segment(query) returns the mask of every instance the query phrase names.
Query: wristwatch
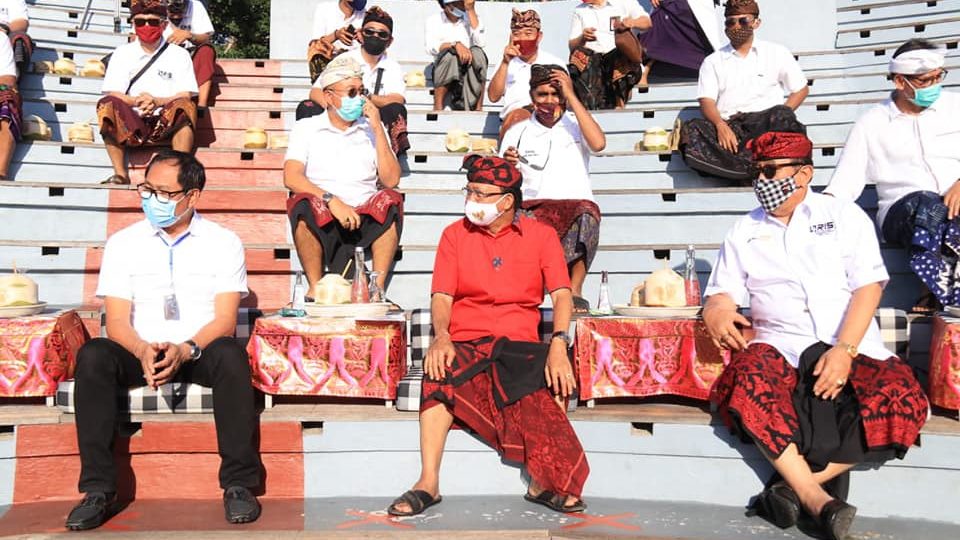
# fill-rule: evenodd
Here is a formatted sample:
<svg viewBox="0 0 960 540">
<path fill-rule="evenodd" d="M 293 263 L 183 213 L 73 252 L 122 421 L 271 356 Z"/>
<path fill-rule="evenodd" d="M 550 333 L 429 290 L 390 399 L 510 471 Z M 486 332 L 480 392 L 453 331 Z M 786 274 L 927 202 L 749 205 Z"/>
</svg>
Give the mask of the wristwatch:
<svg viewBox="0 0 960 540">
<path fill-rule="evenodd" d="M 565 342 L 568 347 L 572 344 L 572 340 L 568 332 L 564 331 L 557 331 L 552 334 L 551 340 L 555 339 L 559 339 Z"/>
<path fill-rule="evenodd" d="M 191 361 L 195 361 L 199 359 L 202 354 L 202 349 L 198 346 L 196 342 L 192 340 L 187 340 L 183 343 L 190 345 L 190 353 L 189 358 Z"/>
<path fill-rule="evenodd" d="M 321 200 L 326 204 L 330 203 L 334 197 L 334 196 L 331 192 L 327 191 L 321 196 Z"/>
<path fill-rule="evenodd" d="M 843 349 L 851 358 L 855 358 L 859 355 L 858 349 L 855 345 L 849 344 L 845 342 L 839 341 L 841 342 L 837 342 L 836 347 Z"/>
</svg>

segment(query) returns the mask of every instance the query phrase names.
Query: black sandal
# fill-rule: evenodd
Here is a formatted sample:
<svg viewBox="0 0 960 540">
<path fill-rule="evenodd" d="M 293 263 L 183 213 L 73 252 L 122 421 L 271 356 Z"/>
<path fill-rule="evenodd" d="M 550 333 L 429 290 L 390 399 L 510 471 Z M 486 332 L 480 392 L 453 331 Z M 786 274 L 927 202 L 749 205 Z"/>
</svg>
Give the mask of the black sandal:
<svg viewBox="0 0 960 540">
<path fill-rule="evenodd" d="M 528 492 L 523 496 L 526 501 L 545 506 L 557 512 L 564 513 L 576 513 L 583 512 L 587 506 L 580 498 L 573 505 L 565 505 L 566 497 L 545 489 L 539 495 L 534 496 Z"/>
<path fill-rule="evenodd" d="M 590 305 L 589 301 L 584 298 L 580 296 L 573 296 L 573 314 L 589 314 L 590 310 Z"/>
<path fill-rule="evenodd" d="M 121 175 L 114 174 L 108 178 L 101 182 L 101 185 L 130 185 L 130 179 Z"/>
<path fill-rule="evenodd" d="M 404 517 L 417 515 L 423 513 L 426 509 L 439 503 L 442 501 L 442 496 L 439 495 L 435 498 L 425 491 L 421 490 L 408 490 L 403 494 L 392 502 L 387 511 L 389 515 Z M 410 507 L 410 511 L 405 512 L 397 509 L 396 506 L 402 503 L 407 503 Z"/>
</svg>

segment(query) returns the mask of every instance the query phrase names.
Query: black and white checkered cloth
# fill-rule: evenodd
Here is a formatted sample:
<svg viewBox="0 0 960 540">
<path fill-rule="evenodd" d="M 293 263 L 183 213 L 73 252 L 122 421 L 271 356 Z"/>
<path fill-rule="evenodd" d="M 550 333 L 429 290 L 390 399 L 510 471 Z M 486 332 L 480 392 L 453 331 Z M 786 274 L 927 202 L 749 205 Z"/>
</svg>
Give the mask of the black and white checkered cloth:
<svg viewBox="0 0 960 540">
<path fill-rule="evenodd" d="M 433 334 L 430 311 L 424 307 L 411 311 L 409 343 L 410 347 L 410 361 L 407 374 L 398 384 L 398 388 L 396 406 L 399 411 L 418 411 L 420 407 L 423 373 L 423 360 L 432 340 Z M 547 341 L 552 337 L 553 329 L 553 310 L 548 308 L 541 308 L 541 319 L 538 330 L 542 340 Z"/>
<path fill-rule="evenodd" d="M 156 391 L 147 386 L 135 388 L 117 395 L 117 400 L 120 410 L 132 413 L 157 413 L 161 414 L 206 413 L 213 413 L 213 397 L 211 389 L 199 385 L 179 382 L 173 382 L 161 386 Z M 66 413 L 75 413 L 75 381 L 71 380 L 59 383 L 56 395 L 56 406 Z"/>
<path fill-rule="evenodd" d="M 909 359 L 910 333 L 910 321 L 906 311 L 893 308 L 879 308 L 875 314 L 875 318 L 879 326 L 882 340 L 885 347 L 889 350 L 895 352 L 897 356 L 905 361 Z"/>
</svg>

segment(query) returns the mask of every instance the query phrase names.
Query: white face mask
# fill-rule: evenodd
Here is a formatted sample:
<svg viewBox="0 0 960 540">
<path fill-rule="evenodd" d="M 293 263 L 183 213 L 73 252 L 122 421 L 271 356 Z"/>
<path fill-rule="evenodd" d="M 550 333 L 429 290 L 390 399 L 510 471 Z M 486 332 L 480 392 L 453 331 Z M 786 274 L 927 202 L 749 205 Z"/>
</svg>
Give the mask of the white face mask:
<svg viewBox="0 0 960 540">
<path fill-rule="evenodd" d="M 478 226 L 484 227 L 489 225 L 504 213 L 497 209 L 497 205 L 505 196 L 505 195 L 493 203 L 482 203 L 472 200 L 466 200 L 464 211 L 465 215 L 470 222 Z"/>
</svg>

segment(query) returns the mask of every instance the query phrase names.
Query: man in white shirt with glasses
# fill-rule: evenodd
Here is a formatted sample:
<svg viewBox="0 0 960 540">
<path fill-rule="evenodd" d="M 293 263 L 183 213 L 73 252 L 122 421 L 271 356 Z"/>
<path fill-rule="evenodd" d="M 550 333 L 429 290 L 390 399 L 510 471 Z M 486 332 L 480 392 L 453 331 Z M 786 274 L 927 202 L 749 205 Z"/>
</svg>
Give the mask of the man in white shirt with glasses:
<svg viewBox="0 0 960 540">
<path fill-rule="evenodd" d="M 898 48 L 889 64 L 890 78 L 895 87 L 889 99 L 874 106 L 857 121 L 848 138 L 826 193 L 849 200 L 857 200 L 867 184 L 875 184 L 879 201 L 877 220 L 885 240 L 909 249 L 911 267 L 925 286 L 913 310 L 925 313 L 935 312 L 943 306 L 960 304 L 960 259 L 960 229 L 956 220 L 960 209 L 960 94 L 942 91 L 942 83 L 946 76 L 944 48 L 924 40 L 914 38 Z"/>
<path fill-rule="evenodd" d="M 534 64 L 530 71 L 529 92 L 534 111 L 532 117 L 514 125 L 505 134 L 501 145 L 503 157 L 522 172 L 523 212 L 555 229 L 563 247 L 572 286 L 575 313 L 589 312 L 589 302 L 582 297 L 582 286 L 599 244 L 600 210 L 593 198 L 589 175 L 590 151 L 599 152 L 605 148 L 605 135 L 596 121 L 576 95 L 570 75 L 559 65 Z"/>
</svg>

